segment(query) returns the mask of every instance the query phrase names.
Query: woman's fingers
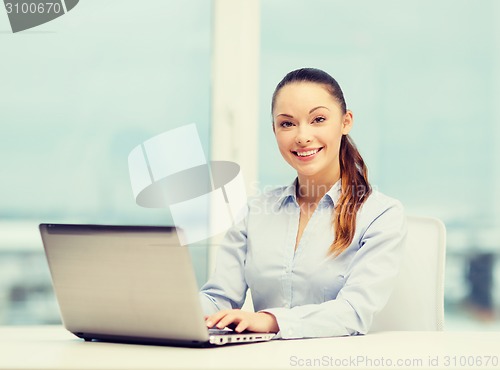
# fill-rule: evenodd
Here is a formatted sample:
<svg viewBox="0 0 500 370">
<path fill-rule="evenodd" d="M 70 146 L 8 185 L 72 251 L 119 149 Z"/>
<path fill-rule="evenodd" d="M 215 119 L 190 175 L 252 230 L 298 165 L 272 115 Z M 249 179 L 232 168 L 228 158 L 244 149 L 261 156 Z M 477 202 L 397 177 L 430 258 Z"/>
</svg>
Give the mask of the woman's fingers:
<svg viewBox="0 0 500 370">
<path fill-rule="evenodd" d="M 222 329 L 223 329 L 232 323 L 239 323 L 241 320 L 241 318 L 237 315 L 234 313 L 228 313 L 220 319 L 220 321 L 216 324 L 217 328 Z"/>
<path fill-rule="evenodd" d="M 248 328 L 248 322 L 245 320 L 241 320 L 239 324 L 238 324 L 234 330 L 239 333 L 242 332 Z"/>
<path fill-rule="evenodd" d="M 274 315 L 267 313 L 256 313 L 243 311 L 236 309 L 232 310 L 228 310 L 220 311 L 213 315 L 207 318 L 206 323 L 208 327 L 215 327 L 222 329 L 229 327 L 240 333 L 245 330 L 266 332 L 275 331 L 280 331 Z"/>
<path fill-rule="evenodd" d="M 206 326 L 210 328 L 215 326 L 219 327 L 220 320 L 233 311 L 236 311 L 234 310 L 222 310 L 210 316 L 206 319 Z"/>
</svg>

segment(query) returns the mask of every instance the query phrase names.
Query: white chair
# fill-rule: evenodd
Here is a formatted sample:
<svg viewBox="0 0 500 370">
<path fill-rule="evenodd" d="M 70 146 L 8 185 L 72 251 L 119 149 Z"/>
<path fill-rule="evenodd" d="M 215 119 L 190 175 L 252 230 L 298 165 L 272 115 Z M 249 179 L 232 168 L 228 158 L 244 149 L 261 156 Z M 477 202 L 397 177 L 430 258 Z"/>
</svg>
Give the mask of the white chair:
<svg viewBox="0 0 500 370">
<path fill-rule="evenodd" d="M 446 239 L 446 230 L 444 224 L 439 219 L 424 217 L 407 216 L 408 231 L 407 240 L 400 273 L 394 290 L 387 304 L 374 318 L 370 332 L 379 331 L 442 331 L 444 324 L 444 278 Z"/>
</svg>

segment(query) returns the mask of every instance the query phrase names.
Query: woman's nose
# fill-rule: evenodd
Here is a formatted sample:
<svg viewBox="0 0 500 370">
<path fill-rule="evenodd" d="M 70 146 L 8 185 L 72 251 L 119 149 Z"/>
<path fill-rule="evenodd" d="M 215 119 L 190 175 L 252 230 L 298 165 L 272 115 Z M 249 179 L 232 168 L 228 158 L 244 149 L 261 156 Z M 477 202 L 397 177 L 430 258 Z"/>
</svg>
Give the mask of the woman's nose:
<svg viewBox="0 0 500 370">
<path fill-rule="evenodd" d="M 304 145 L 305 144 L 311 142 L 311 136 L 312 136 L 310 131 L 308 125 L 299 125 L 296 137 L 296 143 Z"/>
</svg>

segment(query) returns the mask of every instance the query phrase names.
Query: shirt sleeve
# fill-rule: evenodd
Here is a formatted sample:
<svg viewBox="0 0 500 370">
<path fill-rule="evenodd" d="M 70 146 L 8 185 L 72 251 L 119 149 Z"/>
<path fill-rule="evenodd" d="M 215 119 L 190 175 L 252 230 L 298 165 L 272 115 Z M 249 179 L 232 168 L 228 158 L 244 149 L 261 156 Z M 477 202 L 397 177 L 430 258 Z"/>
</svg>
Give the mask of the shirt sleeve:
<svg viewBox="0 0 500 370">
<path fill-rule="evenodd" d="M 275 315 L 279 326 L 281 338 L 285 339 L 314 337 L 343 336 L 361 334 L 366 334 L 369 330 L 374 314 L 382 309 L 387 302 L 392 291 L 399 271 L 406 234 L 406 220 L 402 205 L 396 201 L 388 207 L 370 223 L 358 238 L 359 248 L 349 266 L 344 277 L 343 286 L 335 299 L 319 304 L 313 304 L 298 306 L 290 308 L 273 308 L 261 310 Z"/>
<path fill-rule="evenodd" d="M 209 315 L 213 314 L 220 310 L 241 308 L 245 300 L 248 287 L 244 275 L 244 267 L 246 258 L 247 244 L 247 223 L 248 211 L 246 216 L 231 228 L 226 234 L 218 249 L 217 254 L 215 270 L 212 276 L 202 287 L 199 294 L 204 314 Z"/>
</svg>

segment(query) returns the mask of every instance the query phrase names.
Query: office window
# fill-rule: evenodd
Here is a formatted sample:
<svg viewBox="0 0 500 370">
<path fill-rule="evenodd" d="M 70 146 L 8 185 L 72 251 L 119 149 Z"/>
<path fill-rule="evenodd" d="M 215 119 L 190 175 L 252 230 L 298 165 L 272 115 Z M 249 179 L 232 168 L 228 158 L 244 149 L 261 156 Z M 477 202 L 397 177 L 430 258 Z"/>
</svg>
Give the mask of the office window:
<svg viewBox="0 0 500 370">
<path fill-rule="evenodd" d="M 37 226 L 40 222 L 165 225 L 172 222 L 168 209 L 146 209 L 136 205 L 130 187 L 127 158 L 130 151 L 145 140 L 173 128 L 196 122 L 205 154 L 209 159 L 211 42 L 211 2 L 203 0 L 175 1 L 152 0 L 145 3 L 128 0 L 112 1 L 84 0 L 65 16 L 35 28 L 12 35 L 5 11 L 0 11 L 1 78 L 0 89 L 0 166 L 1 170 L 0 197 L 0 324 L 53 323 L 59 320 Z M 206 279 L 206 247 L 201 244 L 192 247 L 193 257 L 200 284 Z"/>
<path fill-rule="evenodd" d="M 281 185 L 291 183 L 295 173 L 283 160 L 277 148 L 271 126 L 270 106 L 272 93 L 276 85 L 288 71 L 305 66 L 323 68 L 337 79 L 344 91 L 348 108 L 354 111 L 355 123 L 351 135 L 367 163 L 371 181 L 375 188 L 402 201 L 408 214 L 440 217 L 445 222 L 448 234 L 448 245 L 445 295 L 447 328 L 499 328 L 498 314 L 500 303 L 498 292 L 500 273 L 498 258 L 500 254 L 499 200 L 498 193 L 500 178 L 500 133 L 498 129 L 500 92 L 499 50 L 500 32 L 500 4 L 495 1 L 472 2 L 452 0 L 436 1 L 304 1 L 261 1 L 261 54 L 259 152 L 259 178 L 262 185 Z"/>
</svg>

